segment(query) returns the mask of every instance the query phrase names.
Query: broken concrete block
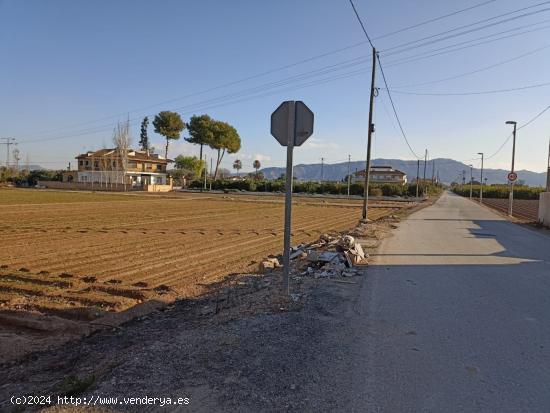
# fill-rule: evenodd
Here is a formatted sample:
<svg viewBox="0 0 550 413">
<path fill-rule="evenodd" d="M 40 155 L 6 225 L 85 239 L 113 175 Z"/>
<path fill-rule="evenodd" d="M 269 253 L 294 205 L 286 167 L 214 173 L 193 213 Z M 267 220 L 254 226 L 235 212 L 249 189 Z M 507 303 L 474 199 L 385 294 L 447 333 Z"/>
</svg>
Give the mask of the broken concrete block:
<svg viewBox="0 0 550 413">
<path fill-rule="evenodd" d="M 274 269 L 275 267 L 274 263 L 271 261 L 265 260 L 261 262 L 259 266 L 260 267 L 260 271 L 264 272 L 270 270 Z"/>
</svg>

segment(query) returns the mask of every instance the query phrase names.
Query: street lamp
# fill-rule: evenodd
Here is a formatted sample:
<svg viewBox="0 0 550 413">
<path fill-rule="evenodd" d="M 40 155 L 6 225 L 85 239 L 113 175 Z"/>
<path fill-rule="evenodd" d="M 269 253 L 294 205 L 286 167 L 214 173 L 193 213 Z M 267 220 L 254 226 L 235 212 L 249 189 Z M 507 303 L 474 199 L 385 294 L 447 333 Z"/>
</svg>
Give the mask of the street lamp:
<svg viewBox="0 0 550 413">
<path fill-rule="evenodd" d="M 472 199 L 473 193 L 473 165 L 471 164 L 469 164 L 471 174 L 470 185 L 470 199 Z"/>
<path fill-rule="evenodd" d="M 509 125 L 513 125 L 513 146 L 512 157 L 511 174 L 515 173 L 514 169 L 515 163 L 515 152 L 516 136 L 516 132 L 517 122 L 513 121 L 506 121 L 505 124 Z M 514 181 L 510 181 L 509 202 L 509 209 L 508 213 L 511 217 L 512 216 L 513 210 L 514 188 Z"/>
<path fill-rule="evenodd" d="M 481 155 L 481 167 L 480 186 L 480 203 L 484 202 L 483 201 L 483 177 L 484 159 L 484 153 L 479 152 L 478 155 Z"/>
</svg>

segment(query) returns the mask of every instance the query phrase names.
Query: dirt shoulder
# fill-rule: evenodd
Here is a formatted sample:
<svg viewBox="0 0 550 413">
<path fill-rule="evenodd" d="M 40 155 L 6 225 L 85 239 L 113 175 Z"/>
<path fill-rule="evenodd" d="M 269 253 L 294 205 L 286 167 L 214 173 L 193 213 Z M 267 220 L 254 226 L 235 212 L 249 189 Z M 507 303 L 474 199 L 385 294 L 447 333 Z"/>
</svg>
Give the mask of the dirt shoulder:
<svg viewBox="0 0 550 413">
<path fill-rule="evenodd" d="M 332 374 L 345 377 L 351 358 L 342 357 L 353 334 L 342 334 L 342 318 L 353 312 L 364 277 L 358 276 L 338 279 L 296 276 L 291 279 L 292 298 L 280 295 L 281 273 L 278 269 L 266 274 L 231 274 L 209 288 L 209 292 L 198 298 L 181 300 L 114 328 L 101 329 L 82 339 L 72 341 L 58 349 L 34 353 L 21 361 L 0 366 L 3 372 L 0 382 L 0 411 L 17 408 L 10 403 L 11 396 L 34 395 L 50 395 L 55 405 L 58 396 L 71 395 L 89 400 L 96 397 L 118 397 L 119 404 L 102 407 L 102 411 L 156 411 L 153 406 L 120 404 L 122 398 L 154 397 L 189 398 L 188 409 L 194 411 L 293 411 L 300 410 L 323 411 L 331 410 L 331 401 L 344 383 L 329 388 L 316 386 L 321 377 Z M 397 215 L 364 225 L 355 236 L 367 250 L 376 249 L 380 239 L 389 235 L 400 219 Z M 54 406 L 50 411 L 78 411 L 72 406 Z"/>
</svg>

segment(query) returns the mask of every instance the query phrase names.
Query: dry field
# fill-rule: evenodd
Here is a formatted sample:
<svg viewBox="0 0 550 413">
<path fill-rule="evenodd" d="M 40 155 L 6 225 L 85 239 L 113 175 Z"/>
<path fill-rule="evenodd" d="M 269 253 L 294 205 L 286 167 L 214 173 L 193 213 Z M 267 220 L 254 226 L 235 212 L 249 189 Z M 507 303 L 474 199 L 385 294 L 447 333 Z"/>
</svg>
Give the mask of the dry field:
<svg viewBox="0 0 550 413">
<path fill-rule="evenodd" d="M 513 216 L 521 220 L 531 222 L 536 222 L 538 219 L 538 210 L 539 200 L 514 200 L 513 211 Z M 509 203 L 508 199 L 498 199 L 484 198 L 483 203 L 492 208 L 504 213 L 508 213 L 508 209 Z"/>
<path fill-rule="evenodd" d="M 13 334 L 23 328 L 31 330 L 60 331 L 66 336 L 83 324 L 109 324 L 119 312 L 132 313 L 136 308 L 181 297 L 195 297 L 207 291 L 208 285 L 221 280 L 228 273 L 254 271 L 264 256 L 281 253 L 283 232 L 282 226 L 284 206 L 282 197 L 229 195 L 183 194 L 156 195 L 61 192 L 33 190 L 0 189 L 0 338 L 13 338 Z M 353 227 L 360 216 L 360 200 L 297 198 L 293 208 L 293 243 L 312 241 L 322 233 L 347 230 Z M 394 213 L 409 203 L 387 202 L 372 207 L 368 218 L 375 219 Z M 40 340 L 34 340 L 34 345 L 40 345 Z"/>
</svg>

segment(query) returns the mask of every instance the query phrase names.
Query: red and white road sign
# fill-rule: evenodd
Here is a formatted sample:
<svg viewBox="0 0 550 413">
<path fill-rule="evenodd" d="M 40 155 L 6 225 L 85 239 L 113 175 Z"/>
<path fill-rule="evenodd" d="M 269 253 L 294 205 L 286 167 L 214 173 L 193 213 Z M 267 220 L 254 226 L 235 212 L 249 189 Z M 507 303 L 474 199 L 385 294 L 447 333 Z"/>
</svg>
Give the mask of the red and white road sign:
<svg viewBox="0 0 550 413">
<path fill-rule="evenodd" d="M 517 173 L 513 172 L 509 172 L 507 178 L 508 176 L 508 181 L 511 182 L 515 182 L 517 179 L 518 178 Z"/>
</svg>

